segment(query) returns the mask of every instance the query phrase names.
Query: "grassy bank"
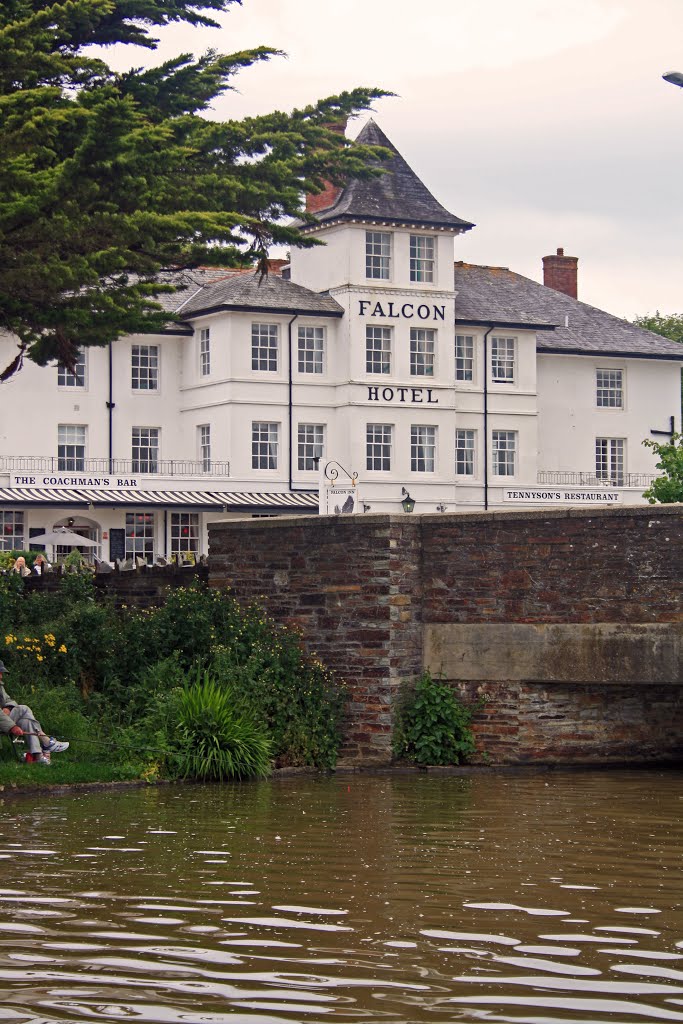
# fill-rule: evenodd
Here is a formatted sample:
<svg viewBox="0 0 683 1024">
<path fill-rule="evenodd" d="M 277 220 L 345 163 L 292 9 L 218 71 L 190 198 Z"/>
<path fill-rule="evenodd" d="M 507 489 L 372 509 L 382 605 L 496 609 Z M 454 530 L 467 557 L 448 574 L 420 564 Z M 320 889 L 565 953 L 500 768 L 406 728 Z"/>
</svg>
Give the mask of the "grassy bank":
<svg viewBox="0 0 683 1024">
<path fill-rule="evenodd" d="M 15 701 L 29 705 L 46 732 L 70 741 L 69 751 L 53 756 L 51 766 L 18 764 L 6 739 L 0 745 L 0 785 L 54 783 L 195 778 L 242 778 L 267 774 L 271 765 L 328 768 L 335 766 L 345 695 L 321 664 L 303 654 L 299 635 L 276 626 L 258 607 L 241 608 L 228 593 L 196 586 L 169 592 L 162 607 L 145 610 L 122 608 L 98 601 L 90 575 L 65 575 L 56 594 L 27 593 L 19 576 L 0 576 L 0 657 L 9 669 L 2 682 Z"/>
</svg>

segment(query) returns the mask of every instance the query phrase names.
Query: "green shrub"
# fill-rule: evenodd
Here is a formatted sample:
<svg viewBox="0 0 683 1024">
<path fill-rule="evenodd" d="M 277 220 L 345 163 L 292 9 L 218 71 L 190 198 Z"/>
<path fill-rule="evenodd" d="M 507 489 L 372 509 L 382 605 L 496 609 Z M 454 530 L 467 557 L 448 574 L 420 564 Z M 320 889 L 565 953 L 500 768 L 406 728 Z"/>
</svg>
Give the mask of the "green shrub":
<svg viewBox="0 0 683 1024">
<path fill-rule="evenodd" d="M 245 619 L 245 632 L 249 635 L 251 622 L 257 625 L 255 641 L 248 652 L 242 648 L 239 659 L 234 648 L 218 647 L 214 652 L 211 668 L 216 679 L 230 687 L 258 720 L 264 723 L 273 742 L 273 753 L 280 765 L 309 766 L 328 770 L 334 768 L 341 736 L 341 725 L 347 694 L 320 662 L 305 655 L 300 648 L 298 635 L 279 629 L 255 609 L 250 609 Z"/>
<path fill-rule="evenodd" d="M 50 690 L 73 696 L 72 706 L 89 726 L 92 757 L 109 757 L 149 778 L 177 774 L 177 696 L 184 691 L 186 679 L 208 670 L 214 683 L 266 733 L 271 742 L 271 753 L 279 765 L 304 765 L 326 769 L 335 766 L 346 694 L 322 664 L 304 654 L 299 634 L 279 627 L 256 606 L 242 608 L 227 592 L 196 585 L 169 592 L 162 607 L 148 609 L 116 608 L 111 601 L 100 601 L 91 576 L 72 573 L 60 579 L 57 591 L 27 593 L 20 576 L 0 576 L 0 656 L 8 664 L 10 692 L 17 700 L 27 700 L 32 692 Z"/>
<path fill-rule="evenodd" d="M 177 762 L 179 774 L 184 778 L 217 781 L 258 777 L 264 777 L 270 773 L 271 742 L 246 708 L 240 707 L 230 689 L 220 685 L 205 671 L 192 683 L 183 690 L 179 703 L 179 717 L 175 739 L 178 753 Z"/>
<path fill-rule="evenodd" d="M 394 733 L 394 756 L 407 758 L 421 765 L 442 765 L 457 764 L 471 756 L 476 750 L 473 733 L 470 726 L 472 718 L 479 705 L 468 707 L 461 702 L 448 684 L 440 680 L 436 680 L 426 671 L 414 685 L 404 685 L 397 708 Z"/>
</svg>

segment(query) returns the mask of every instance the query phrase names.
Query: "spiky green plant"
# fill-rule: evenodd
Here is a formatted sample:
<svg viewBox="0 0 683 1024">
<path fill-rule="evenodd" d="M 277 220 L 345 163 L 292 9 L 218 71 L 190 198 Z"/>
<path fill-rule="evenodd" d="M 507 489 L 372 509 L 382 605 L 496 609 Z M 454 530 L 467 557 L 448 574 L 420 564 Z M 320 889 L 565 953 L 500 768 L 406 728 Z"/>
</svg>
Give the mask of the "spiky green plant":
<svg viewBox="0 0 683 1024">
<path fill-rule="evenodd" d="M 204 671 L 186 687 L 180 699 L 179 724 L 176 739 L 179 748 L 178 763 L 179 774 L 183 777 L 207 781 L 219 781 L 267 776 L 270 772 L 271 742 L 265 733 L 248 711 L 238 705 L 230 689 L 218 685 L 208 672 Z"/>
</svg>

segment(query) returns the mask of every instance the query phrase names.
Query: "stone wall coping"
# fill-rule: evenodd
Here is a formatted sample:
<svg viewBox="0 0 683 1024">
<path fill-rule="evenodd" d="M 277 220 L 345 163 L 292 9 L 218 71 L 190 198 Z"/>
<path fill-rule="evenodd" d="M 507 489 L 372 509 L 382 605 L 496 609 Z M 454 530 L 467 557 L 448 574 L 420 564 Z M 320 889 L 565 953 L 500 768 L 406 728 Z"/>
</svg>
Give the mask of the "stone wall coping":
<svg viewBox="0 0 683 1024">
<path fill-rule="evenodd" d="M 309 527 L 316 525 L 345 527 L 357 526 L 359 520 L 368 525 L 400 525 L 405 526 L 426 521 L 430 524 L 462 522 L 466 524 L 480 522 L 540 521 L 564 519 L 605 520 L 624 518 L 648 518 L 655 519 L 665 517 L 683 518 L 683 502 L 663 505 L 629 505 L 606 508 L 595 507 L 581 507 L 534 509 L 510 509 L 490 511 L 470 511 L 407 513 L 367 513 L 355 515 L 336 515 L 314 517 L 310 515 L 275 517 L 256 520 L 252 518 L 237 519 L 209 524 L 210 531 L 262 528 L 266 530 L 280 529 L 305 524 Z"/>
</svg>

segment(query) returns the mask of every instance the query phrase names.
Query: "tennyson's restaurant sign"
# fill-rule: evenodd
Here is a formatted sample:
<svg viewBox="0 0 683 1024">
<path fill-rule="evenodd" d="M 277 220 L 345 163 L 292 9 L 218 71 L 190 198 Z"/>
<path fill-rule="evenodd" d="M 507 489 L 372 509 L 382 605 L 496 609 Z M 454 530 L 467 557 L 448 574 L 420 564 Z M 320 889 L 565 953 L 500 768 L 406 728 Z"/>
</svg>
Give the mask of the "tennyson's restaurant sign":
<svg viewBox="0 0 683 1024">
<path fill-rule="evenodd" d="M 601 505 L 618 503 L 622 501 L 622 493 L 613 489 L 579 491 L 561 487 L 559 488 L 531 488 L 505 489 L 503 493 L 503 500 L 509 502 L 524 503 L 569 505 L 594 504 Z"/>
</svg>

